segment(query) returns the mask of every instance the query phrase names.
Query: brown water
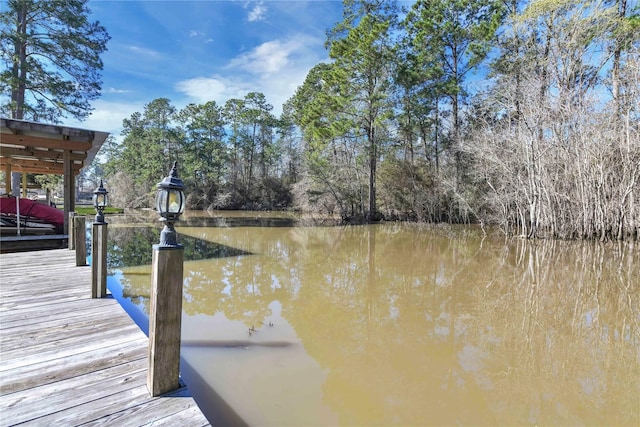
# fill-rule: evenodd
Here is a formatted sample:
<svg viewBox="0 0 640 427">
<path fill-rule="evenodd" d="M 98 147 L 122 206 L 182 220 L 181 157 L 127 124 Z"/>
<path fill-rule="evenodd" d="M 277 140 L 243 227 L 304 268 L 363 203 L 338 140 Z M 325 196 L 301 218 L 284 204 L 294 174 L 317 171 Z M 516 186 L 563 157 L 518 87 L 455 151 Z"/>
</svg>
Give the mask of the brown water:
<svg viewBox="0 0 640 427">
<path fill-rule="evenodd" d="M 198 401 L 208 415 L 215 417 L 223 400 L 248 424 L 261 426 L 458 425 L 640 425 L 640 258 L 637 247 L 631 245 L 509 239 L 496 235 L 485 236 L 473 228 L 423 228 L 413 225 L 387 224 L 343 227 L 298 225 L 289 215 L 219 213 L 225 220 L 199 222 L 195 212 L 177 228 L 183 239 L 191 237 L 234 250 L 216 252 L 216 257 L 185 262 L 182 356 L 192 378 L 203 381 Z M 125 296 L 138 305 L 148 307 L 149 265 L 121 268 Z"/>
</svg>

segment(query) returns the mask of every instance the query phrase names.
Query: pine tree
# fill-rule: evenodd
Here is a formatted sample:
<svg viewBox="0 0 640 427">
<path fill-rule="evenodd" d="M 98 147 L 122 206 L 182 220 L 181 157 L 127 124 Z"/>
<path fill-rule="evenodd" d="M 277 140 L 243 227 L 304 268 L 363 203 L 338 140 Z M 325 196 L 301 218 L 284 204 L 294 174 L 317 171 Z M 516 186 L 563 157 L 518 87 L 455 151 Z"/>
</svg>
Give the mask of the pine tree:
<svg viewBox="0 0 640 427">
<path fill-rule="evenodd" d="M 87 0 L 44 1 L 26 0 L 9 0 L 0 13 L 0 55 L 6 67 L 0 74 L 0 90 L 3 99 L 7 97 L 2 106 L 2 111 L 13 118 L 58 123 L 61 117 L 69 116 L 81 120 L 87 117 L 92 109 L 89 102 L 99 97 L 102 85 L 100 72 L 104 66 L 100 57 L 105 50 L 110 37 L 105 28 L 98 22 L 89 20 L 90 9 L 86 6 Z"/>
<path fill-rule="evenodd" d="M 391 63 L 394 56 L 392 38 L 397 19 L 397 6 L 395 2 L 362 0 L 344 0 L 344 20 L 335 25 L 328 33 L 327 47 L 334 64 L 328 76 L 333 84 L 336 92 L 335 100 L 339 111 L 351 119 L 344 123 L 351 123 L 344 136 L 364 145 L 364 156 L 367 160 L 369 168 L 368 197 L 368 210 L 364 213 L 368 221 L 377 219 L 376 190 L 377 166 L 381 149 L 387 133 L 386 123 L 392 116 L 391 94 L 392 82 Z"/>
</svg>

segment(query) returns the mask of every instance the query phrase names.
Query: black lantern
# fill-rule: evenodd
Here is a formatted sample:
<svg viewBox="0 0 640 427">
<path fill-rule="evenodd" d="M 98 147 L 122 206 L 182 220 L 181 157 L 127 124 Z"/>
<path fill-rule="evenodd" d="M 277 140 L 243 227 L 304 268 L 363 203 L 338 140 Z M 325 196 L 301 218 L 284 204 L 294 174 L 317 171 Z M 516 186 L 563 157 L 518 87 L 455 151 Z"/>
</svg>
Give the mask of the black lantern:
<svg viewBox="0 0 640 427">
<path fill-rule="evenodd" d="M 184 212 L 185 204 L 184 184 L 177 174 L 177 162 L 174 162 L 170 175 L 164 178 L 158 185 L 158 190 L 156 196 L 156 209 L 160 215 L 165 224 L 160 236 L 160 246 L 179 246 L 177 242 L 177 234 L 173 226 L 174 222 L 178 220 L 180 215 Z"/>
<path fill-rule="evenodd" d="M 105 224 L 104 215 L 104 210 L 108 203 L 108 191 L 103 187 L 103 183 L 101 179 L 99 187 L 93 192 L 93 205 L 97 213 L 95 219 L 95 223 Z"/>
</svg>

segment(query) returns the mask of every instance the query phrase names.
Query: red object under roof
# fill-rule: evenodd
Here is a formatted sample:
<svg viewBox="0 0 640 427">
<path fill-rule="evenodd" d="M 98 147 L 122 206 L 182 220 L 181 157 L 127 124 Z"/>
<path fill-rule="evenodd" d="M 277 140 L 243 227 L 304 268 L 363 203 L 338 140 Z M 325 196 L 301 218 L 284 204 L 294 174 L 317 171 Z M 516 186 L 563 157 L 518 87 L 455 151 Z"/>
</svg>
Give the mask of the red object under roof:
<svg viewBox="0 0 640 427">
<path fill-rule="evenodd" d="M 19 199 L 19 209 L 21 218 L 27 220 L 25 219 L 33 218 L 52 225 L 58 228 L 64 228 L 64 212 L 58 209 L 29 199 L 10 197 L 0 197 L 0 213 L 7 215 L 17 215 L 17 202 Z"/>
</svg>

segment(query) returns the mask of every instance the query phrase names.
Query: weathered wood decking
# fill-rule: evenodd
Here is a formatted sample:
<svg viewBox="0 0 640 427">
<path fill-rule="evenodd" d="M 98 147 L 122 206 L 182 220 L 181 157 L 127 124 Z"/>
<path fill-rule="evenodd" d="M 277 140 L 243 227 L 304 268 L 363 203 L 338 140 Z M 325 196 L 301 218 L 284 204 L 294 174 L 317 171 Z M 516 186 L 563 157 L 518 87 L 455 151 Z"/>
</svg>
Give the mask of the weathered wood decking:
<svg viewBox="0 0 640 427">
<path fill-rule="evenodd" d="M 42 249 L 61 249 L 67 247 L 68 235 L 56 235 L 50 234 L 28 235 L 18 236 L 14 235 L 4 235 L 0 236 L 0 253 L 4 253 L 30 251 Z M 6 232 L 7 227 L 2 226 L 2 233 Z"/>
<path fill-rule="evenodd" d="M 24 423 L 35 425 L 104 425 L 137 426 L 146 425 L 203 426 L 210 425 L 185 387 L 162 397 L 150 398 L 146 385 L 148 340 L 114 298 L 91 299 L 91 267 L 75 267 L 75 252 L 65 249 L 0 255 L 0 427 Z"/>
</svg>

